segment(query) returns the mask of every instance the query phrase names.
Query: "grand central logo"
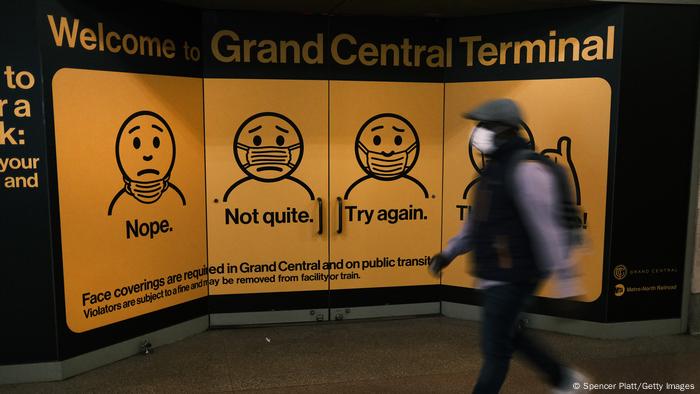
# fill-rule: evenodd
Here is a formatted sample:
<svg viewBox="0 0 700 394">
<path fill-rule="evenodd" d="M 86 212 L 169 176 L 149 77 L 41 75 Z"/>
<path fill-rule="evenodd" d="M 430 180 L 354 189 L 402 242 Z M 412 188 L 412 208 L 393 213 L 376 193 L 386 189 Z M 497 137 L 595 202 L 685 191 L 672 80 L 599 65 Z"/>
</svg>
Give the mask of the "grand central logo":
<svg viewBox="0 0 700 394">
<path fill-rule="evenodd" d="M 625 279 L 628 273 L 627 267 L 624 265 L 617 265 L 614 269 L 614 275 L 615 279 L 620 280 L 621 280 Z"/>
</svg>

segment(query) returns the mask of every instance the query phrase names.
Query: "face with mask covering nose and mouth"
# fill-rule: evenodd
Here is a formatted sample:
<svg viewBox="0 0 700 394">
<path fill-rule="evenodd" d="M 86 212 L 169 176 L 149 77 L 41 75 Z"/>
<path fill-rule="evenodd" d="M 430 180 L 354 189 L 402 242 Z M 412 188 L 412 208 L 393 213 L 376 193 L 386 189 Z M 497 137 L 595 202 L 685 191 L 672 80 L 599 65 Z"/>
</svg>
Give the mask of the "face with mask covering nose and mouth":
<svg viewBox="0 0 700 394">
<path fill-rule="evenodd" d="M 472 128 L 469 143 L 469 157 L 473 167 L 477 172 L 481 172 L 484 168 L 490 157 L 510 136 L 521 135 L 515 128 L 492 122 L 479 122 Z M 522 137 L 527 138 L 527 144 L 534 150 L 534 137 L 527 125 L 523 121 L 522 126 L 523 133 Z M 505 132 L 510 131 L 510 134 Z"/>
<path fill-rule="evenodd" d="M 160 115 L 150 111 L 140 111 L 129 116 L 122 125 L 117 136 L 116 150 L 118 165 L 124 179 L 126 192 L 142 203 L 149 204 L 158 201 L 168 187 L 169 176 L 174 164 L 175 156 L 175 144 L 173 135 L 169 125 Z"/>
<path fill-rule="evenodd" d="M 393 114 L 380 114 L 372 117 L 361 127 L 356 140 L 356 157 L 362 168 L 368 175 L 381 180 L 391 180 L 399 178 L 407 174 L 416 163 L 419 151 L 419 141 L 415 129 L 408 120 L 399 115 Z"/>
<path fill-rule="evenodd" d="M 234 139 L 234 151 L 237 162 L 241 169 L 249 176 L 264 182 L 272 182 L 277 181 L 292 174 L 299 164 L 303 154 L 303 141 L 298 128 L 290 119 L 283 115 L 270 112 L 255 114 L 246 120 L 239 128 Z"/>
</svg>

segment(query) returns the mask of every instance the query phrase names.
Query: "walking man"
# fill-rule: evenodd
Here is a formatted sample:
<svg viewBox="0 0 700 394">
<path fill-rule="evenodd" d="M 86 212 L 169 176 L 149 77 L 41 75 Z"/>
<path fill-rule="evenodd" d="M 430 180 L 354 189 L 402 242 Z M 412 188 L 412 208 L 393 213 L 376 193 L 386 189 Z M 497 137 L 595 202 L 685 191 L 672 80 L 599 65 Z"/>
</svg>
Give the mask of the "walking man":
<svg viewBox="0 0 700 394">
<path fill-rule="evenodd" d="M 569 255 L 573 245 L 560 217 L 561 191 L 552 167 L 535 158 L 526 141 L 520 137 L 521 113 L 516 104 L 508 99 L 498 99 L 484 104 L 464 116 L 478 122 L 471 134 L 470 144 L 487 158 L 478 187 L 473 209 L 460 232 L 449 241 L 445 249 L 433 257 L 429 269 L 436 277 L 456 256 L 472 251 L 474 255 L 473 274 L 478 278 L 483 297 L 481 336 L 482 367 L 473 393 L 498 393 L 505 379 L 513 352 L 518 351 L 545 375 L 555 394 L 573 392 L 573 383 L 585 380 L 583 375 L 562 365 L 525 333 L 519 319 L 543 280 L 553 273 L 557 279 L 556 286 L 559 297 L 572 297 L 581 295 L 580 284 Z"/>
</svg>

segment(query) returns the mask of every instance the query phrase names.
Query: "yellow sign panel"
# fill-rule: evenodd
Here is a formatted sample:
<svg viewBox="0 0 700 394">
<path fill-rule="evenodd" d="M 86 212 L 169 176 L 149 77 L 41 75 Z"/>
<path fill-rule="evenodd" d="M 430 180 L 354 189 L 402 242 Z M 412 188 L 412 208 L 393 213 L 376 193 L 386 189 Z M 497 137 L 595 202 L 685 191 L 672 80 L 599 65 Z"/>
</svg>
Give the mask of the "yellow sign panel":
<svg viewBox="0 0 700 394">
<path fill-rule="evenodd" d="M 536 150 L 560 164 L 567 170 L 582 215 L 581 219 L 586 239 L 586 246 L 574 255 L 584 287 L 583 301 L 593 301 L 601 295 L 602 279 L 607 185 L 611 100 L 611 88 L 605 80 L 598 78 L 560 79 L 490 82 L 450 83 L 446 85 L 445 132 L 445 160 L 443 245 L 457 233 L 468 215 L 479 180 L 479 172 L 483 164 L 482 157 L 469 146 L 470 131 L 476 124 L 460 115 L 490 99 L 511 98 L 521 106 L 527 127 L 522 134 L 535 144 Z M 468 272 L 471 266 L 471 255 L 467 253 L 467 268 L 463 263 L 464 257 L 459 258 L 445 270 L 442 279 L 443 284 L 470 288 L 475 286 L 475 280 Z M 539 293 L 546 297 L 555 296 L 551 278 Z"/>
<path fill-rule="evenodd" d="M 443 84 L 434 83 L 352 82 L 331 81 L 330 127 L 331 131 L 331 198 L 334 205 L 331 211 L 331 289 L 344 289 L 437 284 L 437 280 L 428 275 L 427 266 L 430 256 L 440 247 L 442 124 Z"/>
<path fill-rule="evenodd" d="M 327 290 L 328 228 L 323 210 L 327 210 L 328 170 L 328 81 L 205 79 L 206 164 L 207 174 L 209 264 L 212 271 L 210 292 L 215 295 L 228 294 L 317 290 Z"/>
<path fill-rule="evenodd" d="M 201 80 L 196 78 L 173 77 L 71 69 L 62 69 L 53 77 L 53 96 L 64 281 L 67 323 L 72 332 L 82 332 L 202 297 L 207 295 L 205 236 L 203 145 Z"/>
</svg>

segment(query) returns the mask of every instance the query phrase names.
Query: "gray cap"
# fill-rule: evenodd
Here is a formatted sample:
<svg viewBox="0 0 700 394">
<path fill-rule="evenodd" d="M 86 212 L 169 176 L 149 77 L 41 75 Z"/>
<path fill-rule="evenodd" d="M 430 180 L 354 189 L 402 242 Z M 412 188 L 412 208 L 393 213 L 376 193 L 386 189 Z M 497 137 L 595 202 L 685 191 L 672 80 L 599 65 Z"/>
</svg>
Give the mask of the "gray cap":
<svg viewBox="0 0 700 394">
<path fill-rule="evenodd" d="M 519 128 L 522 120 L 520 111 L 515 102 L 509 99 L 496 99 L 485 103 L 467 113 L 463 114 L 463 117 L 479 121 L 498 122 L 515 128 Z"/>
</svg>

